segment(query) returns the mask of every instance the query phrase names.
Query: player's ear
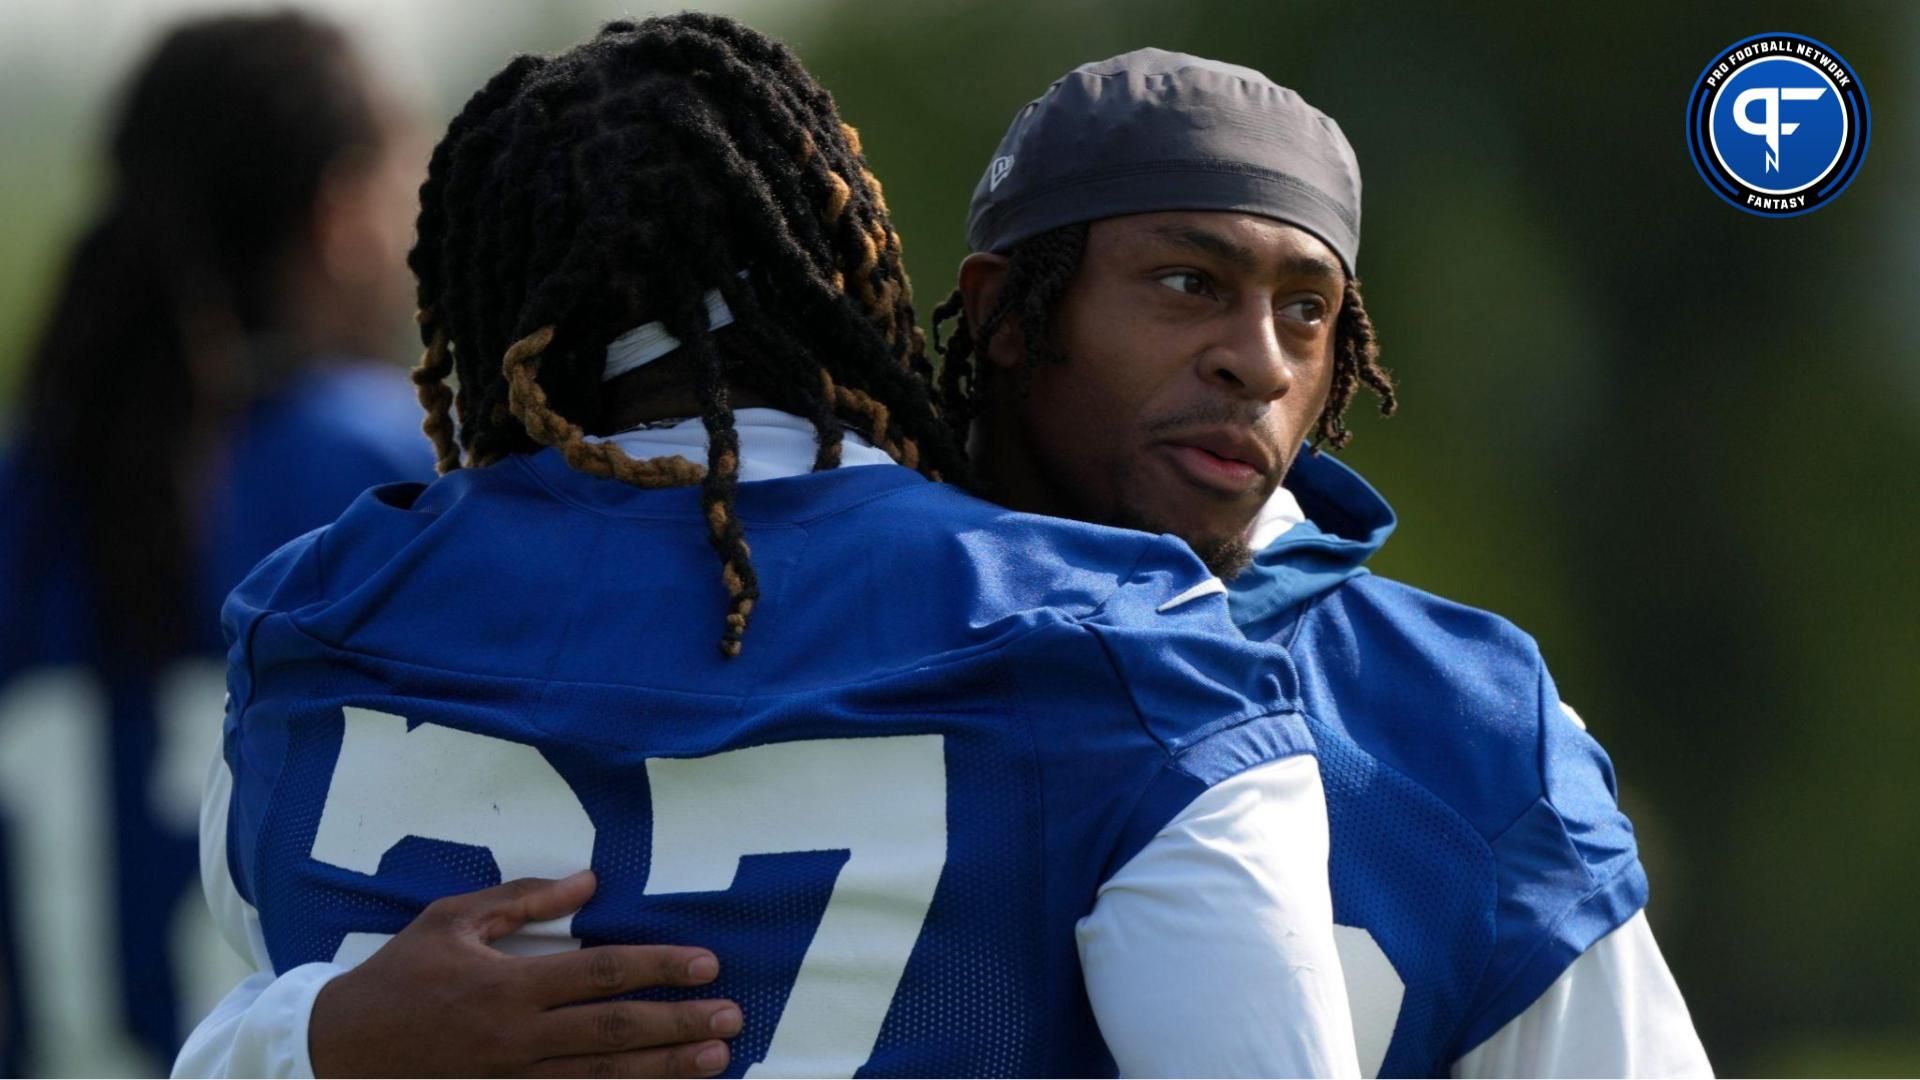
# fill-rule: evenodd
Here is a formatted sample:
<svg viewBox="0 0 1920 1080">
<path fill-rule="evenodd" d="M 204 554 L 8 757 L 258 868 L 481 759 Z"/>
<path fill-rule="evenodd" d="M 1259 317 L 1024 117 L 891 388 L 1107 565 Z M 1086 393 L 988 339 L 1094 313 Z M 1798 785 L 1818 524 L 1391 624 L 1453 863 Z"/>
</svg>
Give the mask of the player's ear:
<svg viewBox="0 0 1920 1080">
<path fill-rule="evenodd" d="M 958 277 L 958 288 L 962 296 L 965 316 L 969 326 L 978 328 L 994 307 L 1005 283 L 1009 262 L 1008 256 L 990 253 L 974 253 L 962 261 Z M 990 343 L 986 359 L 997 367 L 1009 369 L 1022 364 L 1022 337 L 1016 316 L 1008 315 Z"/>
</svg>

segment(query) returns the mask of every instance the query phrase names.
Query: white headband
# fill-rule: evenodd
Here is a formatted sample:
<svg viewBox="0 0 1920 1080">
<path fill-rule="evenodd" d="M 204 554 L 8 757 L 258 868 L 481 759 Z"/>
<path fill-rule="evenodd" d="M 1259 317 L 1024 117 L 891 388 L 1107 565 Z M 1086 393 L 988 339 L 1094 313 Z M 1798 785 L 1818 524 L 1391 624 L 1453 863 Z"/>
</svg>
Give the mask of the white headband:
<svg viewBox="0 0 1920 1080">
<path fill-rule="evenodd" d="M 608 344 L 602 382 L 608 381 L 667 355 L 680 347 L 682 343 L 668 332 L 663 322 L 651 321 L 630 330 Z M 734 322 L 732 313 L 718 289 L 709 289 L 704 293 L 709 330 L 717 330 Z"/>
</svg>

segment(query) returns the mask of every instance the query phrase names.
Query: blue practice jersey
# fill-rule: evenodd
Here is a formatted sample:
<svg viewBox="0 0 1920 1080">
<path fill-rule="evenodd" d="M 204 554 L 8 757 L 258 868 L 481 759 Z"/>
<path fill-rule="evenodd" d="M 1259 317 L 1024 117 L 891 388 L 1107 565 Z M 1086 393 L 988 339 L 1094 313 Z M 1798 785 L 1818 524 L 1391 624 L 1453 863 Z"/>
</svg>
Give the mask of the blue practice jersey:
<svg viewBox="0 0 1920 1080">
<path fill-rule="evenodd" d="M 188 620 L 185 652 L 216 656 L 224 652 L 219 623 L 220 604 L 253 566 L 291 539 L 331 521 L 365 488 L 401 480 L 424 480 L 433 476 L 433 454 L 420 428 L 422 414 L 410 382 L 396 366 L 374 361 L 340 359 L 301 370 L 246 409 L 206 472 L 212 480 L 203 516 L 194 531 L 202 539 L 192 577 L 194 616 Z M 0 681 L 31 669 L 74 664 L 95 668 L 118 667 L 105 655 L 94 619 L 94 593 L 79 547 L 71 499 L 27 446 L 0 452 L 0 503 L 10 510 L 0 525 L 0 588 L 7 618 L 0 620 Z M 129 468 L 155 468 L 153 461 L 129 462 Z"/>
<path fill-rule="evenodd" d="M 257 907 L 273 968 L 364 956 L 436 898 L 517 877 L 595 869 L 600 890 L 577 915 L 533 934 L 526 947 L 697 941 L 722 957 L 721 981 L 697 992 L 739 1000 L 747 1020 L 731 1065 L 782 1075 L 1089 1075 L 1113 1070 L 1082 986 L 1073 933 L 1101 885 L 1204 788 L 1243 769 L 1310 750 L 1285 652 L 1245 642 L 1199 560 L 1173 539 L 1011 513 L 894 466 L 853 467 L 740 486 L 737 503 L 763 593 L 737 659 L 716 649 L 725 602 L 696 489 L 642 490 L 578 473 L 551 450 L 365 495 L 339 521 L 280 550 L 229 598 L 229 865 L 240 893 Z"/>
<path fill-rule="evenodd" d="M 159 669 L 106 654 L 69 494 L 27 445 L 0 453 L 0 626 L 0 771 L 0 804 L 0 857 L 16 886 L 106 898 L 73 914 L 33 900 L 0 904 L 0 955 L 5 957 L 11 1022 L 0 1022 L 0 1073 L 150 1072 L 172 1060 L 187 1020 L 211 1004 L 183 986 L 186 971 L 210 967 L 193 953 L 228 949 L 211 933 L 182 940 L 180 904 L 201 905 L 196 889 L 198 792 L 217 734 L 224 666 L 218 616 L 221 599 L 255 564 L 286 541 L 334 519 L 363 488 L 432 475 L 433 454 L 419 430 L 420 410 L 404 373 L 388 364 L 339 359 L 302 370 L 249 406 L 208 471 L 185 642 L 181 657 Z M 69 855 L 105 847 L 112 849 L 109 879 L 72 877 L 93 863 Z M 96 955 L 98 969 L 116 972 L 112 984 L 80 975 L 81 993 L 62 985 Z M 37 850 L 63 853 L 59 868 L 21 861 Z M 128 461 L 127 468 L 159 468 L 152 461 Z M 83 830 L 102 821 L 102 836 Z"/>
<path fill-rule="evenodd" d="M 1302 453 L 1286 481 L 1308 518 L 1257 555 L 1254 566 L 1230 586 L 1234 619 L 1252 639 L 1285 645 L 1299 667 L 1307 723 L 1317 744 L 1330 817 L 1330 885 L 1363 1071 L 1386 1076 L 1446 1076 L 1454 1062 L 1524 1011 L 1582 952 L 1644 907 L 1647 892 L 1630 825 L 1617 806 L 1613 771 L 1605 754 L 1564 708 L 1533 640 L 1501 618 L 1368 573 L 1361 564 L 1393 530 L 1393 513 L 1364 480 L 1333 458 Z"/>
</svg>

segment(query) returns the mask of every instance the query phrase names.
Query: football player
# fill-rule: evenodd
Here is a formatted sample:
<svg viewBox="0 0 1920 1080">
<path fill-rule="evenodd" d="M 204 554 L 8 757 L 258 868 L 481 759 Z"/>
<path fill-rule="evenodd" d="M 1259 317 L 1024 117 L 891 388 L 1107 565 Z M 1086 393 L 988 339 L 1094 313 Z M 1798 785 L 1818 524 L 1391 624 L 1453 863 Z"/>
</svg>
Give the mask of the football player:
<svg viewBox="0 0 1920 1080">
<path fill-rule="evenodd" d="M 1252 640 L 1286 645 L 1299 667 L 1329 804 L 1334 911 L 1363 1073 L 1402 1076 L 1700 1076 L 1711 1069 L 1643 913 L 1648 886 L 1605 754 L 1560 697 L 1533 640 L 1506 620 L 1367 572 L 1365 563 L 1394 529 L 1394 512 L 1361 477 L 1318 449 L 1346 445 L 1345 409 L 1364 387 L 1391 413 L 1395 386 L 1379 361 L 1357 274 L 1361 174 L 1338 124 L 1255 70 L 1150 48 L 1075 68 L 1017 114 L 974 192 L 959 287 L 935 315 L 958 320 L 942 373 L 944 415 L 971 428 L 978 481 L 1005 505 L 1179 534 L 1229 582 L 1234 620 Z M 1211 399 L 1177 405 L 1182 387 L 1213 386 Z"/>
<path fill-rule="evenodd" d="M 252 1004 L 214 1014 L 175 1066 L 182 1073 L 457 1069 L 434 1036 L 369 1059 L 346 1043 L 267 1047 L 256 1021 L 329 992 L 366 1001 L 396 972 L 381 948 L 437 898 L 496 881 L 592 869 L 598 892 L 578 913 L 522 904 L 511 949 L 547 953 L 589 943 L 697 939 L 727 959 L 713 990 L 737 998 L 731 1068 L 800 1075 L 927 1073 L 1351 1074 L 1356 1068 L 1325 883 L 1324 805 L 1288 657 L 1233 630 L 1221 585 L 1185 545 L 1166 537 L 1011 512 L 930 480 L 967 478 L 958 438 L 935 411 L 895 232 L 851 130 L 789 50 L 725 18 L 692 14 L 610 25 L 592 41 L 551 59 L 519 57 L 470 100 L 432 157 L 413 255 L 427 352 L 416 375 L 443 478 L 371 490 L 333 524 L 281 549 L 234 591 L 223 612 L 231 650 L 225 750 L 207 797 L 207 877 L 216 915 L 262 970 Z M 607 1074 L 641 1067 L 616 1037 L 659 1010 L 654 1002 L 604 1001 L 539 1012 L 552 1037 L 525 1059 L 485 1036 L 473 1048 L 485 1070 Z M 517 995 L 499 976 L 447 994 Z M 568 969 L 534 965 L 532 984 L 564 982 Z"/>
<path fill-rule="evenodd" d="M 405 324 L 407 308 L 396 307 L 424 139 L 339 29 L 306 15 L 283 13 L 202 18 L 173 28 L 134 71 L 109 130 L 105 194 L 74 246 L 28 366 L 17 426 L 0 463 L 0 819 L 14 887 L 6 942 L 8 1022 L 0 1022 L 0 1073 L 148 1072 L 174 1057 L 184 1011 L 203 1012 L 194 973 L 225 950 L 205 926 L 194 876 L 198 791 L 214 735 L 203 718 L 222 698 L 218 603 L 251 566 L 286 540 L 332 519 L 367 485 L 430 474 L 431 457 L 405 429 L 413 397 L 400 370 L 370 358 Z M 222 968 L 212 1000 L 232 980 Z"/>
</svg>

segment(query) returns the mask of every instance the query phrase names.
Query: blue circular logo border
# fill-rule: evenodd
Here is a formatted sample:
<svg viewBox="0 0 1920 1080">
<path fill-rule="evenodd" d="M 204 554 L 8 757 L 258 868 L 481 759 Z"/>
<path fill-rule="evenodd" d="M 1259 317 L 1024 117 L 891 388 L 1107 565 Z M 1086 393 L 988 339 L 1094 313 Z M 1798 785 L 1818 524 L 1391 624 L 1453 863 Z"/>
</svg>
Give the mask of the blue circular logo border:
<svg viewBox="0 0 1920 1080">
<path fill-rule="evenodd" d="M 1696 80 L 1688 101 L 1686 119 L 1688 150 L 1696 171 L 1714 194 L 1730 205 L 1746 213 L 1763 218 L 1792 218 L 1824 208 L 1848 187 L 1862 166 L 1870 143 L 1871 121 L 1867 98 L 1858 71 L 1827 44 L 1804 34 L 1776 32 L 1757 34 L 1744 38 L 1714 53 Z M 1852 85 L 1840 90 L 1843 104 L 1858 118 L 1853 143 L 1836 166 L 1819 180 L 1820 188 L 1812 193 L 1806 206 L 1793 210 L 1765 210 L 1746 205 L 1742 198 L 1744 191 L 1740 182 L 1715 162 L 1705 140 L 1715 93 L 1707 85 L 1707 79 L 1728 56 L 1751 43 L 1764 40 L 1787 40 L 1816 47 L 1835 62 L 1849 77 Z"/>
</svg>

